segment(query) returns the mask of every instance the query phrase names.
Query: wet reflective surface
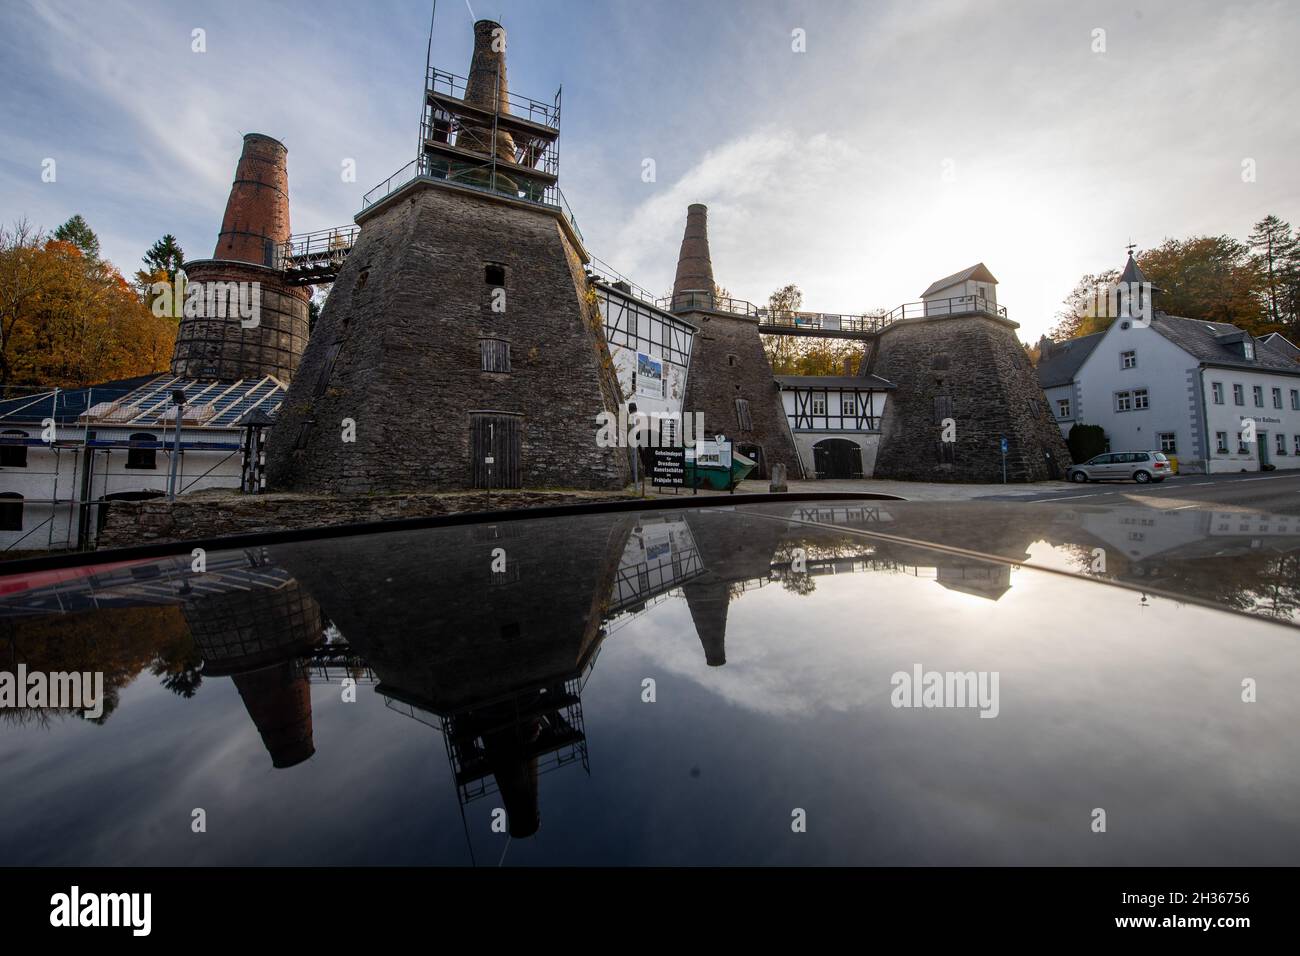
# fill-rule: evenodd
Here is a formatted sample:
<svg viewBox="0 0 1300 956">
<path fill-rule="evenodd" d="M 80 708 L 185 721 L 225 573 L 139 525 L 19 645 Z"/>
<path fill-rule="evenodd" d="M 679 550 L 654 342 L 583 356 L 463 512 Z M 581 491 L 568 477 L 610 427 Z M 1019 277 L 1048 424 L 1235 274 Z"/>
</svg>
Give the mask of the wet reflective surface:
<svg viewBox="0 0 1300 956">
<path fill-rule="evenodd" d="M 1293 864 L 1300 860 L 1300 761 L 1296 741 L 1300 668 L 1300 518 L 1224 512 L 893 501 L 762 505 L 524 520 L 316 541 L 208 554 L 206 573 L 192 573 L 189 557 L 0 579 L 0 670 L 102 670 L 110 701 L 99 722 L 53 709 L 0 710 L 0 864 L 283 864 L 346 863 L 531 864 L 926 863 Z M 893 674 L 926 671 L 998 674 L 996 718 L 983 719 L 977 707 L 897 707 Z M 207 833 L 191 832 L 194 809 L 206 811 Z M 1106 833 L 1092 832 L 1095 808 L 1106 810 Z M 1255 681 L 1258 700 L 1243 703 L 1242 681 Z"/>
</svg>

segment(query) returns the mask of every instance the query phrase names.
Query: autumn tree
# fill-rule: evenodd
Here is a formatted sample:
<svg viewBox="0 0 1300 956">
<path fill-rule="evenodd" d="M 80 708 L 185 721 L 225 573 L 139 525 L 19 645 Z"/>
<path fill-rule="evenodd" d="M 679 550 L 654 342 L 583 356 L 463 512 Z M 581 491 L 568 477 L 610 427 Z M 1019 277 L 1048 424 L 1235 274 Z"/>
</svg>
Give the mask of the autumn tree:
<svg viewBox="0 0 1300 956">
<path fill-rule="evenodd" d="M 1103 330 L 1108 327 L 1111 317 L 1106 314 L 1106 309 L 1098 309 L 1099 302 L 1108 302 L 1108 290 L 1119 280 L 1119 270 L 1111 269 L 1099 273 L 1083 275 L 1072 291 L 1063 302 L 1063 310 L 1057 313 L 1057 323 L 1049 333 L 1052 340 L 1059 341 L 1079 337 Z"/>
<path fill-rule="evenodd" d="M 1207 321 L 1233 324 L 1256 334 L 1267 319 L 1263 303 L 1263 283 L 1245 245 L 1230 236 L 1194 237 L 1183 240 L 1166 239 L 1161 245 L 1138 256 L 1138 263 L 1148 280 L 1162 292 L 1156 296 L 1156 306 L 1171 315 Z"/>
<path fill-rule="evenodd" d="M 175 337 L 175 322 L 155 316 L 112 264 L 88 256 L 73 240 L 48 239 L 22 221 L 11 230 L 0 230 L 0 385 L 77 387 L 165 370 Z M 85 231 L 61 228 L 66 236 L 80 232 L 81 241 L 88 242 Z"/>
</svg>

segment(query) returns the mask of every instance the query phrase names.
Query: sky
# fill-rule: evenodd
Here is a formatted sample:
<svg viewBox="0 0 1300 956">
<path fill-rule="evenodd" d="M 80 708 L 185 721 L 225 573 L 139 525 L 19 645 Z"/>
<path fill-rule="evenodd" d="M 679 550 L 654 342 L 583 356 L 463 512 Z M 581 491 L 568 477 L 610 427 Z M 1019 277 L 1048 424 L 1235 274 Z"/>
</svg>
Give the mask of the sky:
<svg viewBox="0 0 1300 956">
<path fill-rule="evenodd" d="M 511 91 L 547 101 L 563 86 L 559 181 L 591 253 L 655 293 L 670 289 L 688 203 L 708 204 L 714 277 L 735 296 L 761 303 L 787 282 L 801 286 L 805 309 L 853 314 L 915 301 L 930 282 L 982 260 L 999 280 L 998 296 L 1028 342 L 1045 333 L 1080 275 L 1122 266 L 1128 242 L 1144 250 L 1169 237 L 1226 233 L 1241 240 L 1269 212 L 1300 224 L 1300 123 L 1296 122 L 1300 69 L 1300 14 L 1288 2 L 868 2 L 740 0 L 439 0 L 434 21 L 432 64 L 463 76 L 468 70 L 474 16 L 497 19 L 506 27 Z M 0 223 L 26 220 L 49 229 L 80 212 L 100 236 L 103 254 L 129 276 L 152 241 L 171 231 L 191 259 L 211 256 L 245 132 L 269 133 L 288 146 L 292 229 L 303 232 L 352 222 L 364 193 L 414 158 L 431 2 L 270 0 L 197 3 L 3 0 L 0 17 Z M 56 161 L 54 182 L 42 181 L 47 158 Z M 206 50 L 195 52 L 194 30 L 201 30 Z"/>
</svg>

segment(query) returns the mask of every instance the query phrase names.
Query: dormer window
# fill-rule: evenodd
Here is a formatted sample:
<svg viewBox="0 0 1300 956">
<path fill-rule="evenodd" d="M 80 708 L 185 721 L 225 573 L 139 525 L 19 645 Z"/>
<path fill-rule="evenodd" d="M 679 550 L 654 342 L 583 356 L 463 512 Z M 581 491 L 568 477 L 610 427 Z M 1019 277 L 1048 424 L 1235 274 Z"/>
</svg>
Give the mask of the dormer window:
<svg viewBox="0 0 1300 956">
<path fill-rule="evenodd" d="M 1255 350 L 1253 340 L 1246 338 L 1242 340 L 1243 357 L 1247 360 L 1252 362 L 1255 358 Z"/>
</svg>

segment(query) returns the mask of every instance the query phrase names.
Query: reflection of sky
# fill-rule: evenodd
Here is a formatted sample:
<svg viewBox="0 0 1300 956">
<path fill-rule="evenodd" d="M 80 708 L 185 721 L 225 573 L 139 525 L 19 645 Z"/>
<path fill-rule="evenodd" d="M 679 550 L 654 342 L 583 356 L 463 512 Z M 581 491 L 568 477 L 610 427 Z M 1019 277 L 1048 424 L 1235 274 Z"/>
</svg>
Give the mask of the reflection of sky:
<svg viewBox="0 0 1300 956">
<path fill-rule="evenodd" d="M 509 842 L 488 829 L 496 796 L 469 804 L 466 815 L 478 863 L 627 863 L 1293 863 L 1300 858 L 1300 812 L 1293 801 L 1300 775 L 1293 744 L 1300 665 L 1292 630 L 1157 599 L 1143 612 L 1133 591 L 1018 569 L 998 602 L 983 600 L 904 573 L 819 576 L 813 596 L 795 597 L 776 583 L 743 593 L 729 608 L 726 666 L 708 668 L 684 600 L 676 596 L 631 619 L 605 642 L 583 695 L 592 774 L 571 766 L 540 778 L 541 829 L 534 838 Z M 356 704 L 342 704 L 337 686 L 313 686 L 314 757 L 297 767 L 275 770 L 230 680 L 211 677 L 191 701 L 174 697 L 146 674 L 123 691 L 120 707 L 102 727 L 71 719 L 44 730 L 7 728 L 0 740 L 0 863 L 466 863 L 468 856 L 442 739 L 436 731 L 390 710 L 363 684 Z M 1001 716 L 981 720 L 976 710 L 896 710 L 889 705 L 890 675 L 918 663 L 928 670 L 999 671 Z M 1259 703 L 1240 702 L 1241 678 L 1259 679 Z M 808 833 L 793 835 L 788 822 L 795 806 L 808 811 Z M 1109 833 L 1089 832 L 1093 807 L 1107 809 Z M 190 833 L 192 808 L 207 809 L 208 833 Z M 641 681 L 656 679 L 657 702 L 641 702 Z"/>
</svg>

